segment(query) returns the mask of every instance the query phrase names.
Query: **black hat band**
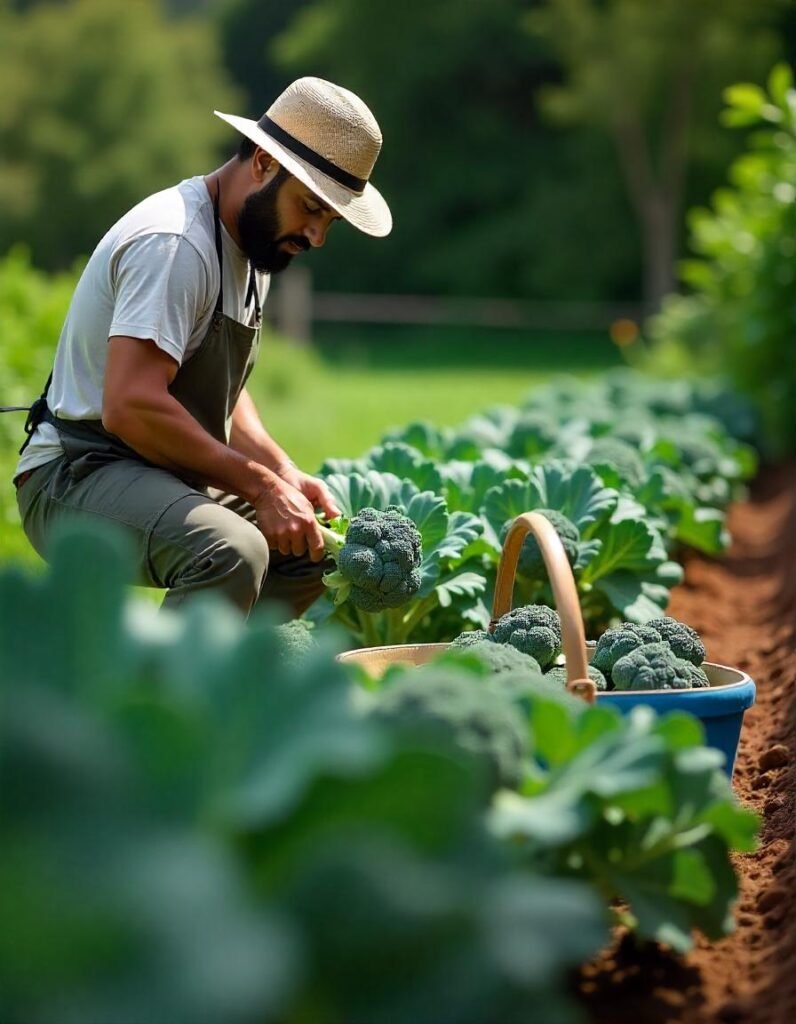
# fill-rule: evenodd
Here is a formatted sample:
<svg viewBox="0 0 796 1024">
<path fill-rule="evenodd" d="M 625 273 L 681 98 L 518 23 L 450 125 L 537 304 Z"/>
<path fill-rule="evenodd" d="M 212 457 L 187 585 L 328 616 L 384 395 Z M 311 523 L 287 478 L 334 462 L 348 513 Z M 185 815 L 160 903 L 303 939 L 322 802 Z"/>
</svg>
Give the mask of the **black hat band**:
<svg viewBox="0 0 796 1024">
<path fill-rule="evenodd" d="M 264 114 L 256 124 L 268 135 L 281 144 L 290 152 L 326 175 L 350 191 L 361 194 L 364 190 L 368 183 L 367 179 L 361 179 L 343 170 L 295 138 Z"/>
</svg>

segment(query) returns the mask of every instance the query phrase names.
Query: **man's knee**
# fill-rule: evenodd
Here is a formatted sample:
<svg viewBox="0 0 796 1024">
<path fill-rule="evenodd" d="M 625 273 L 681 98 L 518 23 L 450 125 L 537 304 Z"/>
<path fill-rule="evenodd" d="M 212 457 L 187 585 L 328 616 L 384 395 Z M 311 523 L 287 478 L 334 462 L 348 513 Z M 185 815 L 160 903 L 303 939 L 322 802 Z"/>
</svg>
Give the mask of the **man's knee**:
<svg viewBox="0 0 796 1024">
<path fill-rule="evenodd" d="M 218 560 L 221 574 L 229 578 L 229 585 L 238 596 L 235 602 L 250 608 L 257 599 L 267 574 L 269 565 L 269 545 L 258 528 L 241 519 L 226 539 Z"/>
<path fill-rule="evenodd" d="M 270 561 L 268 544 L 258 528 L 234 513 L 210 501 L 187 496 L 185 500 L 172 504 L 153 529 L 150 542 L 150 564 L 156 585 L 166 586 L 170 591 L 165 603 L 169 606 L 177 605 L 194 594 L 204 591 L 221 593 L 246 613 L 258 598 Z"/>
</svg>

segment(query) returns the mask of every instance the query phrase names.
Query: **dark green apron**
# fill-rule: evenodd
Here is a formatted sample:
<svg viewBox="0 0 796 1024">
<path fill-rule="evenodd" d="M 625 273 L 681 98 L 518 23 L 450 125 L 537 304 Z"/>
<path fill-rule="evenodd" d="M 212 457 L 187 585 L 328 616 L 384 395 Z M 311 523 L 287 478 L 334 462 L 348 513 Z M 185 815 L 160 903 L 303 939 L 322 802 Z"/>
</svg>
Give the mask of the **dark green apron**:
<svg viewBox="0 0 796 1024">
<path fill-rule="evenodd" d="M 244 325 L 223 313 L 223 264 L 218 191 L 213 202 L 215 243 L 219 266 L 219 291 L 210 326 L 197 351 L 181 365 L 168 390 L 215 440 L 228 444 L 231 415 L 256 360 L 259 348 L 261 312 L 254 271 L 251 267 L 245 307 L 254 299 L 255 326 Z M 104 429 L 101 420 L 65 420 L 52 413 L 45 400 L 52 376 L 41 397 L 31 408 L 25 427 L 28 436 L 20 451 L 24 450 L 38 424 L 43 420 L 55 425 L 73 480 L 79 480 L 102 466 L 119 459 L 145 460 L 117 436 Z M 204 489 L 204 484 L 187 474 L 174 473 L 197 489 Z"/>
</svg>

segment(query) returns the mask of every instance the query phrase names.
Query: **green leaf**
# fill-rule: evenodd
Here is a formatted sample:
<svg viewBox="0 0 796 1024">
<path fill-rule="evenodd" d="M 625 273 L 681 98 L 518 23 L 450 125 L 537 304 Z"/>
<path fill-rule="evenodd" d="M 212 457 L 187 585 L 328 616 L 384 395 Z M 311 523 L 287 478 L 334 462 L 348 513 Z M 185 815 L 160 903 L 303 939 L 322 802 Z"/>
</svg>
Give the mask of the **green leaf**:
<svg viewBox="0 0 796 1024">
<path fill-rule="evenodd" d="M 570 463 L 555 460 L 533 467 L 528 481 L 536 488 L 537 497 L 536 506 L 562 511 L 578 528 L 583 533 L 587 528 L 607 517 L 616 506 L 618 495 L 615 490 L 603 486 L 599 476 L 588 467 L 576 467 Z"/>
<path fill-rule="evenodd" d="M 775 65 L 771 71 L 768 80 L 768 88 L 772 98 L 787 114 L 788 111 L 788 93 L 794 88 L 793 73 L 791 66 L 784 62 L 780 62 Z"/>
<path fill-rule="evenodd" d="M 381 446 L 371 449 L 366 458 L 371 467 L 380 472 L 390 473 L 403 480 L 408 479 L 422 491 L 432 491 L 437 494 L 442 493 L 443 483 L 441 474 L 435 462 L 423 457 L 422 453 L 408 445 L 394 442 L 388 442 Z"/>
<path fill-rule="evenodd" d="M 440 607 L 447 608 L 452 604 L 454 598 L 458 596 L 475 597 L 484 591 L 486 583 L 485 579 L 482 575 L 472 572 L 463 572 L 445 579 L 435 586 L 435 591 L 438 596 Z"/>
<path fill-rule="evenodd" d="M 763 107 L 767 99 L 766 94 L 760 86 L 750 83 L 738 83 L 725 88 L 723 94 L 725 101 L 733 107 L 754 118 L 759 118 Z"/>
<path fill-rule="evenodd" d="M 704 906 L 710 903 L 716 892 L 716 886 L 704 857 L 698 849 L 683 849 L 676 852 L 674 856 L 674 871 L 670 891 L 673 898 Z"/>
</svg>

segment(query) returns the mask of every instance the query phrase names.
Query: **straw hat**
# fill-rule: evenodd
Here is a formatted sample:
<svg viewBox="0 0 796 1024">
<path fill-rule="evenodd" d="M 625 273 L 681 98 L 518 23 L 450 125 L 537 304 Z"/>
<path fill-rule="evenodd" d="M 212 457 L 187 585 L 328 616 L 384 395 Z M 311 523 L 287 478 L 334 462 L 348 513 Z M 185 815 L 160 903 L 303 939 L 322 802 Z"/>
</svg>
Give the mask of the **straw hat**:
<svg viewBox="0 0 796 1024">
<path fill-rule="evenodd" d="M 367 234 L 379 237 L 387 236 L 392 228 L 392 215 L 383 197 L 368 181 L 381 147 L 382 135 L 374 116 L 361 99 L 342 87 L 314 77 L 304 77 L 293 82 L 275 101 L 259 121 L 214 111 L 220 117 L 277 159 L 283 166 L 355 227 Z"/>
</svg>

